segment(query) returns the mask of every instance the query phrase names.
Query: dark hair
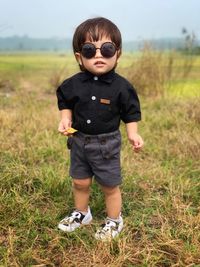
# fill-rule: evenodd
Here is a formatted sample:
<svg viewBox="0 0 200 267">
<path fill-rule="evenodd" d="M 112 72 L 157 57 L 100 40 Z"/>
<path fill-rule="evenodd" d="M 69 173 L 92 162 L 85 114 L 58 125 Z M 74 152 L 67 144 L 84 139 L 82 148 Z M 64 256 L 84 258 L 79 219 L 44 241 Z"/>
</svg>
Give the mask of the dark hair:
<svg viewBox="0 0 200 267">
<path fill-rule="evenodd" d="M 122 45 L 122 41 L 121 34 L 118 28 L 114 23 L 107 19 L 102 17 L 99 17 L 95 18 L 89 19 L 80 24 L 76 29 L 73 38 L 73 49 L 74 53 L 79 52 L 80 52 L 82 46 L 88 37 L 91 41 L 95 41 L 94 42 L 99 40 L 104 36 L 110 37 L 111 41 L 116 45 L 117 49 L 117 50 L 121 50 Z"/>
</svg>

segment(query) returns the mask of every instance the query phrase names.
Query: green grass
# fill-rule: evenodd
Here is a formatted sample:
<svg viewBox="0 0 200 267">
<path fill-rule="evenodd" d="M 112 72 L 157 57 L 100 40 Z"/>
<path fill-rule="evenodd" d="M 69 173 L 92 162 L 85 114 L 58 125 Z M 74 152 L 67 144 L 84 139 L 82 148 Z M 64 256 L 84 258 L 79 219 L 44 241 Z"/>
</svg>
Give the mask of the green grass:
<svg viewBox="0 0 200 267">
<path fill-rule="evenodd" d="M 190 97 L 188 98 L 200 97 L 200 80 L 189 80 L 185 81 L 180 81 L 174 82 L 172 86 L 171 86 L 169 91 L 171 96 L 180 97 L 185 97 L 183 98 Z"/>
<path fill-rule="evenodd" d="M 9 78 L 10 83 L 4 82 L 0 89 L 0 121 L 1 125 L 0 138 L 1 149 L 0 154 L 0 266 L 57 266 L 61 267 L 76 266 L 84 267 L 97 266 L 117 267 L 148 266 L 200 266 L 200 215 L 199 211 L 200 195 L 200 169 L 199 165 L 200 145 L 199 139 L 200 127 L 200 116 L 199 95 L 193 94 L 192 87 L 198 88 L 200 82 L 193 77 L 193 71 L 186 81 L 173 83 L 166 97 L 149 98 L 141 96 L 143 119 L 139 124 L 140 132 L 146 144 L 140 154 L 133 153 L 126 137 L 124 125 L 120 125 L 123 138 L 123 144 L 121 157 L 124 180 L 122 187 L 123 203 L 123 213 L 125 221 L 125 228 L 119 239 L 107 244 L 94 240 L 93 236 L 97 227 L 102 221 L 105 215 L 105 208 L 102 193 L 97 184 L 93 182 L 90 203 L 94 217 L 94 221 L 90 226 L 80 229 L 76 233 L 64 234 L 57 230 L 57 223 L 73 206 L 73 198 L 71 190 L 71 181 L 68 175 L 69 159 L 65 138 L 57 133 L 57 125 L 59 121 L 59 114 L 56 104 L 55 90 L 50 81 L 57 67 L 66 67 L 66 73 L 62 73 L 60 80 L 65 74 L 70 75 L 77 70 L 76 62 L 72 58 L 58 55 L 35 55 L 0 55 L 0 70 L 4 81 Z M 124 56 L 118 70 L 125 73 L 129 56 Z M 185 88 L 180 97 L 178 89 L 181 83 Z M 195 75 L 200 68 L 195 60 Z M 25 67 L 20 69 L 22 61 Z"/>
</svg>

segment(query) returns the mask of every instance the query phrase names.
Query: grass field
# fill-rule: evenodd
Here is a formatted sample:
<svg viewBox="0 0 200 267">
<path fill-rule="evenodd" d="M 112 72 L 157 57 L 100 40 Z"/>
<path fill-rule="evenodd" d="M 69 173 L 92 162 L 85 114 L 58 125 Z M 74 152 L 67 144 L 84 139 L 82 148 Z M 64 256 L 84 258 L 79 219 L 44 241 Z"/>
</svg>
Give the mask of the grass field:
<svg viewBox="0 0 200 267">
<path fill-rule="evenodd" d="M 174 75 L 171 79 L 167 91 L 163 96 L 157 95 L 140 95 L 143 115 L 143 120 L 139 123 L 140 133 L 144 137 L 145 145 L 143 151 L 137 154 L 133 153 L 125 135 L 124 124 L 120 125 L 123 138 L 123 142 L 121 158 L 124 181 L 122 186 L 123 204 L 123 214 L 125 221 L 125 228 L 119 239 L 109 243 L 104 243 L 97 241 L 93 238 L 96 228 L 102 222 L 105 215 L 105 208 L 102 194 L 97 184 L 93 182 L 90 205 L 94 216 L 94 222 L 89 226 L 70 234 L 63 234 L 57 230 L 57 222 L 73 208 L 73 199 L 71 191 L 71 181 L 68 176 L 69 154 L 66 148 L 66 139 L 57 133 L 57 127 L 59 120 L 55 94 L 55 87 L 58 82 L 79 70 L 72 55 L 45 54 L 24 54 L 6 55 L 0 54 L 0 144 L 1 148 L 0 153 L 0 266 L 7 267 L 15 266 L 34 267 L 52 266 L 65 267 L 127 267 L 138 266 L 149 267 L 153 266 L 162 267 L 200 266 L 200 128 L 200 57 L 196 57 L 187 76 L 179 75 L 184 69 L 184 60 L 180 59 L 176 63 L 174 69 Z M 129 78 L 130 69 L 136 56 L 124 54 L 118 67 L 118 71 Z"/>
</svg>

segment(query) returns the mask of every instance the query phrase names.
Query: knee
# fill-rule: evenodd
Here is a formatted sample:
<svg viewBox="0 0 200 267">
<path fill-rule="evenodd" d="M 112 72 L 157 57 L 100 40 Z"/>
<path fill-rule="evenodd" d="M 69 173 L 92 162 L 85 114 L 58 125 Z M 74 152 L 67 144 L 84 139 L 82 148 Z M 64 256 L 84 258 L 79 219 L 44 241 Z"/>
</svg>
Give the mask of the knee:
<svg viewBox="0 0 200 267">
<path fill-rule="evenodd" d="M 102 186 L 102 191 L 103 191 L 105 195 L 112 195 L 118 193 L 120 191 L 119 186 L 112 187 L 108 187 Z"/>
<path fill-rule="evenodd" d="M 74 189 L 78 190 L 85 191 L 89 190 L 91 184 L 91 180 L 87 179 L 88 180 L 82 179 L 84 180 L 78 179 L 74 179 L 73 181 L 73 185 Z"/>
</svg>

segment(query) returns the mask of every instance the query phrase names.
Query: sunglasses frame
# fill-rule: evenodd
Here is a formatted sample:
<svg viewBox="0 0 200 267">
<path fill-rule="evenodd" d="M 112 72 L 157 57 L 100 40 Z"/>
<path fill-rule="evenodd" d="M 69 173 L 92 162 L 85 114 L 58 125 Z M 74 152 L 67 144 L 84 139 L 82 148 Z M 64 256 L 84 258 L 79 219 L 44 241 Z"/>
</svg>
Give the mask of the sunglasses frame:
<svg viewBox="0 0 200 267">
<path fill-rule="evenodd" d="M 111 42 L 104 42 L 101 46 L 101 47 L 96 47 L 93 43 L 87 42 L 83 44 L 80 51 L 81 54 L 84 58 L 89 59 L 93 58 L 96 54 L 96 50 L 99 49 L 101 53 L 102 56 L 106 58 L 112 58 L 116 53 L 118 49 L 117 48 L 115 44 Z M 108 44 L 106 43 L 111 44 L 112 44 L 113 48 L 114 46 L 115 51 L 113 55 L 111 56 L 107 56 L 103 55 L 104 53 L 102 54 L 103 51 L 102 48 L 105 44 Z M 91 47 L 93 47 L 95 52 L 94 55 L 93 55 L 90 57 L 86 57 L 82 52 L 84 45 L 91 45 Z"/>
</svg>

